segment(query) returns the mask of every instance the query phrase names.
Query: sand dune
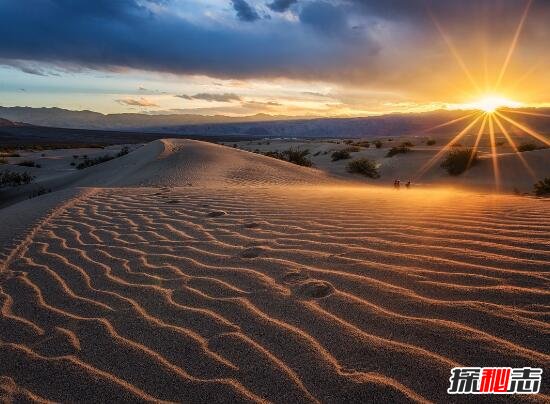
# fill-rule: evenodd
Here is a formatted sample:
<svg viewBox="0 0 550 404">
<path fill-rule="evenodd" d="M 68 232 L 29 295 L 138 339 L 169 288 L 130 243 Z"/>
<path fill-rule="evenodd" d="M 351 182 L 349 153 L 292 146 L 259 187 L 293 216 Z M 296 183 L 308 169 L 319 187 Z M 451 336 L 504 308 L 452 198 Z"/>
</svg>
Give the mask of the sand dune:
<svg viewBox="0 0 550 404">
<path fill-rule="evenodd" d="M 445 190 L 392 190 L 336 181 L 320 171 L 221 146 L 199 142 L 166 140 L 152 143 L 124 157 L 92 168 L 71 183 L 71 188 L 13 206 L 2 211 L 2 220 L 19 215 L 30 227 L 4 229 L 5 246 L 0 277 L 0 397 L 8 400 L 75 401 L 293 402 L 452 402 L 446 391 L 452 366 L 535 366 L 548 368 L 550 227 L 550 204 L 540 199 Z M 543 394 L 528 399 L 543 402 L 550 399 L 545 384 Z"/>
</svg>

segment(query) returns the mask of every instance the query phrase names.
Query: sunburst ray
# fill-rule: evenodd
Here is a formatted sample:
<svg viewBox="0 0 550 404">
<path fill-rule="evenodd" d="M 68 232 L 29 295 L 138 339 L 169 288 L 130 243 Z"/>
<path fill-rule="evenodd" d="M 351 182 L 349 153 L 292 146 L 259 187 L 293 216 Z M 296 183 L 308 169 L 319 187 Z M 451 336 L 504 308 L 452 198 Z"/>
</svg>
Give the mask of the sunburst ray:
<svg viewBox="0 0 550 404">
<path fill-rule="evenodd" d="M 522 15 L 520 21 L 516 30 L 511 44 L 502 67 L 499 74 L 495 87 L 498 89 L 500 85 L 508 67 L 513 54 L 517 46 L 518 41 L 528 15 L 532 2 L 532 0 L 528 0 L 526 6 Z"/>
<path fill-rule="evenodd" d="M 496 111 L 495 114 L 520 129 L 534 138 L 540 141 L 546 145 L 546 146 L 550 146 L 550 141 L 543 136 L 538 133 L 524 124 L 519 123 L 516 121 L 508 117 L 500 112 Z"/>
<path fill-rule="evenodd" d="M 445 146 L 434 156 L 425 164 L 419 169 L 415 176 L 415 179 L 419 179 L 441 158 L 444 153 L 448 151 L 450 147 L 463 137 L 463 136 L 467 134 L 470 129 L 480 120 L 482 116 L 481 113 L 478 113 L 478 116 L 474 119 L 461 131 Z"/>
<path fill-rule="evenodd" d="M 474 145 L 467 165 L 467 169 L 470 168 L 470 167 L 477 152 L 477 150 L 487 123 L 488 116 L 486 113 L 483 117 L 483 120 L 478 131 Z"/>
<path fill-rule="evenodd" d="M 456 61 L 475 89 L 479 92 L 481 92 L 481 89 L 473 77 L 466 65 L 463 59 L 454 45 L 450 38 L 444 30 L 437 18 L 430 8 L 428 6 L 427 11 L 446 45 L 449 49 Z"/>
<path fill-rule="evenodd" d="M 536 180 L 535 174 L 533 170 L 525 159 L 522 154 L 518 149 L 515 143 L 510 135 L 498 117 L 498 116 L 494 115 L 494 120 L 501 131 L 516 154 L 519 159 L 531 176 L 532 178 Z"/>
<path fill-rule="evenodd" d="M 494 128 L 493 115 L 489 113 L 489 131 L 490 139 L 491 155 L 495 185 L 497 192 L 500 190 L 500 174 L 496 149 L 495 135 Z"/>
</svg>

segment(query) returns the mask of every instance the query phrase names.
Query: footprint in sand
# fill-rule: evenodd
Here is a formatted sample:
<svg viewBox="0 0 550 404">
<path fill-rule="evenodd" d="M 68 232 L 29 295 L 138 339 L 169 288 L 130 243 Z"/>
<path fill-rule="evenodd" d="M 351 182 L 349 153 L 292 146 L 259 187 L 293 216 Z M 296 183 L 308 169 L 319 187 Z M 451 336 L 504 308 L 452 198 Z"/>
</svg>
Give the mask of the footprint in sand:
<svg viewBox="0 0 550 404">
<path fill-rule="evenodd" d="M 322 298 L 331 295 L 335 290 L 333 286 L 329 282 L 317 280 L 310 280 L 301 284 L 298 288 L 297 293 L 301 296 L 308 298 Z"/>
<path fill-rule="evenodd" d="M 250 247 L 252 248 L 248 248 L 241 252 L 240 256 L 243 258 L 247 258 L 247 259 L 259 257 L 263 253 L 265 252 L 265 249 L 261 247 Z"/>
<path fill-rule="evenodd" d="M 251 223 L 247 223 L 243 226 L 246 228 L 256 228 L 260 227 L 261 224 L 258 222 L 249 222 Z"/>
<path fill-rule="evenodd" d="M 283 282 L 287 284 L 296 284 L 304 281 L 308 279 L 308 275 L 301 272 L 302 271 L 296 270 L 292 270 L 288 272 L 283 276 Z"/>
<path fill-rule="evenodd" d="M 227 213 L 223 211 L 219 210 L 220 211 L 213 211 L 208 213 L 207 216 L 210 217 L 220 217 L 226 215 Z"/>
<path fill-rule="evenodd" d="M 179 202 L 178 200 L 174 199 L 166 201 L 166 203 L 174 204 Z"/>
</svg>

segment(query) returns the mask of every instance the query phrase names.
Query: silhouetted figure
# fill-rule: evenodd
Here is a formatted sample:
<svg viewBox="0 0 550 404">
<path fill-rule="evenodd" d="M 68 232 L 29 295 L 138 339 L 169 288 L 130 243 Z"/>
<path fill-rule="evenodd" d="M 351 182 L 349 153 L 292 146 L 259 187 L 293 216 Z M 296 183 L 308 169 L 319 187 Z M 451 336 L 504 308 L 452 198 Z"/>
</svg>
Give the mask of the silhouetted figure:
<svg viewBox="0 0 550 404">
<path fill-rule="evenodd" d="M 394 188 L 399 189 L 400 187 L 400 180 L 396 179 L 394 182 Z"/>
<path fill-rule="evenodd" d="M 407 189 L 410 188 L 411 184 L 411 183 L 410 179 L 405 185 Z"/>
</svg>

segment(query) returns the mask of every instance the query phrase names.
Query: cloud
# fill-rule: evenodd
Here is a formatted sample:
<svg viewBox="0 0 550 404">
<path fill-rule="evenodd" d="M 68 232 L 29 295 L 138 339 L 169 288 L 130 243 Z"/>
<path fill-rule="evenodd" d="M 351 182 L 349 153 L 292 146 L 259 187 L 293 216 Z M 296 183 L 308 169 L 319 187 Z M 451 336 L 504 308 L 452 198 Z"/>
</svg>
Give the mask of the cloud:
<svg viewBox="0 0 550 404">
<path fill-rule="evenodd" d="M 268 4 L 268 6 L 272 11 L 279 12 L 284 12 L 288 10 L 292 5 L 296 4 L 298 0 L 275 0 Z"/>
<path fill-rule="evenodd" d="M 176 95 L 176 97 L 188 100 L 201 100 L 211 102 L 225 102 L 240 101 L 241 97 L 236 94 L 232 93 L 217 94 L 213 93 L 201 93 L 191 96 L 183 94 L 181 95 Z"/>
<path fill-rule="evenodd" d="M 260 101 L 246 101 L 248 102 L 243 102 L 242 105 L 244 107 L 254 108 L 269 107 L 278 107 L 284 105 L 280 103 L 275 101 L 262 102 Z"/>
<path fill-rule="evenodd" d="M 128 98 L 120 99 L 116 100 L 116 102 L 122 105 L 130 106 L 149 107 L 159 107 L 159 105 L 154 102 L 143 97 L 139 98 Z"/>
<path fill-rule="evenodd" d="M 305 0 L 295 1 L 273 0 L 221 0 L 205 2 L 200 1 L 116 0 L 77 1 L 73 0 L 0 0 L 0 38 L 10 38 L 0 41 L 0 59 L 11 61 L 15 67 L 33 74 L 48 74 L 56 65 L 62 73 L 70 69 L 117 71 L 136 69 L 165 73 L 198 75 L 237 80 L 285 78 L 372 88 L 376 90 L 431 97 L 434 91 L 448 91 L 450 84 L 459 89 L 465 82 L 455 80 L 462 74 L 430 18 L 427 9 L 431 10 L 444 28 L 475 76 L 483 77 L 483 49 L 489 49 L 489 66 L 498 71 L 525 5 L 525 1 L 513 0 Z M 510 69 L 527 72 L 532 65 L 547 65 L 550 57 L 546 49 L 549 32 L 550 1 L 534 1 Z M 291 7 L 294 17 L 277 16 L 252 25 L 238 22 L 257 20 L 264 10 L 277 12 Z M 15 61 L 25 61 L 26 65 L 14 65 Z M 185 13 L 178 7 L 188 7 Z"/>
<path fill-rule="evenodd" d="M 253 22 L 261 18 L 260 17 L 259 14 L 248 4 L 246 0 L 231 0 L 234 9 L 237 13 L 237 17 L 242 21 Z"/>
</svg>

